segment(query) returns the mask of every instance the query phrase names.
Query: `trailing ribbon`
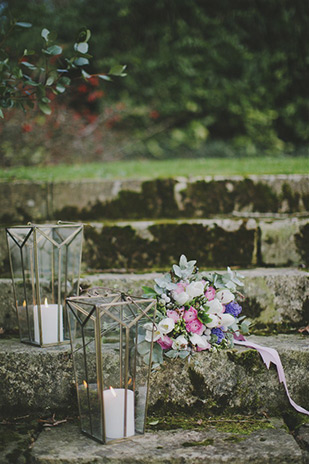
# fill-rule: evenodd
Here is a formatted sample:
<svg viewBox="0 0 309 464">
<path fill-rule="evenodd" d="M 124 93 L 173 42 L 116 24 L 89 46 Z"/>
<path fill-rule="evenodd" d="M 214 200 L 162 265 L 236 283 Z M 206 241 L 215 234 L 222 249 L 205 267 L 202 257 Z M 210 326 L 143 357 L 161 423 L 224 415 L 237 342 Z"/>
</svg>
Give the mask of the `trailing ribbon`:
<svg viewBox="0 0 309 464">
<path fill-rule="evenodd" d="M 279 354 L 275 349 L 261 346 L 255 343 L 246 340 L 242 335 L 238 336 L 238 337 L 234 335 L 234 344 L 251 348 L 256 349 L 259 353 L 268 369 L 270 368 L 270 363 L 273 363 L 276 367 L 280 384 L 283 383 L 288 398 L 290 403 L 298 412 L 309 415 L 309 411 L 298 405 L 293 401 L 289 393 L 287 385 L 284 371 Z"/>
</svg>

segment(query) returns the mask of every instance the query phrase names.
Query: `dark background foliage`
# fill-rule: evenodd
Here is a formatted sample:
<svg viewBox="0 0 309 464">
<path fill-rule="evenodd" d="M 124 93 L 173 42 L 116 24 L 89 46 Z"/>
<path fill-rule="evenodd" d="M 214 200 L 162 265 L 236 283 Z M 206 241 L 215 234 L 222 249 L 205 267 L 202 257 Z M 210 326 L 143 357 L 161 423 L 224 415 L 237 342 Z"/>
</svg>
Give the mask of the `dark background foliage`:
<svg viewBox="0 0 309 464">
<path fill-rule="evenodd" d="M 291 154 L 306 153 L 308 144 L 309 20 L 309 3 L 304 0 L 218 0 L 214 1 L 196 0 L 114 0 L 109 2 L 98 0 L 10 0 L 7 4 L 12 15 L 22 21 L 31 21 L 34 29 L 21 31 L 19 37 L 12 39 L 11 45 L 18 48 L 37 46 L 40 39 L 40 30 L 45 27 L 58 33 L 58 38 L 64 45 L 72 41 L 81 27 L 86 25 L 91 31 L 90 52 L 94 57 L 87 71 L 91 73 L 103 72 L 116 63 L 127 64 L 128 77 L 104 84 L 104 98 L 83 99 L 77 84 L 65 101 L 68 111 L 83 109 L 88 105 L 88 110 L 100 118 L 106 109 L 121 105 L 121 114 L 109 127 L 124 146 L 111 149 L 115 156 L 145 156 L 159 158 L 175 156 L 224 156 L 286 153 Z M 100 158 L 102 153 L 95 155 L 97 148 L 91 147 L 89 157 Z M 2 15 L 7 13 L 6 2 L 2 2 Z M 100 130 L 101 119 L 95 130 Z M 85 124 L 92 123 L 85 119 Z"/>
</svg>

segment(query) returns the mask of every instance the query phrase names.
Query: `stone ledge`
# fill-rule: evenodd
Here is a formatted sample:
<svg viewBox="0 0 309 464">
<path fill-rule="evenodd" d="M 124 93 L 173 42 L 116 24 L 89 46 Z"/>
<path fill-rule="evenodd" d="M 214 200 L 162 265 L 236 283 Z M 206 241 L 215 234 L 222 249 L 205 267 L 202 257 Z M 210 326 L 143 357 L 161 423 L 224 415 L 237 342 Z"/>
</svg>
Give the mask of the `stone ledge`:
<svg viewBox="0 0 309 464">
<path fill-rule="evenodd" d="M 152 374 L 149 406 L 152 411 L 167 411 L 191 409 L 212 413 L 232 412 L 243 413 L 266 411 L 280 416 L 284 411 L 291 411 L 292 407 L 288 404 L 283 387 L 279 382 L 274 366 L 268 371 L 256 351 L 242 348 L 214 353 L 198 353 L 189 360 L 166 360 L 159 370 Z M 43 413 L 47 412 L 76 410 L 76 402 L 70 346 L 48 348 L 38 348 L 22 344 L 15 340 L 3 340 L 0 346 L 0 405 L 4 413 L 21 415 L 31 412 Z M 309 337 L 286 335 L 279 335 L 270 337 L 250 337 L 254 342 L 276 348 L 281 356 L 291 396 L 300 405 L 308 409 L 309 399 Z"/>
<path fill-rule="evenodd" d="M 85 237 L 83 251 L 83 269 L 101 270 L 116 269 L 137 270 L 160 269 L 168 267 L 173 263 L 177 261 L 182 253 L 198 258 L 200 267 L 221 268 L 228 266 L 248 267 L 260 265 L 265 266 L 290 266 L 309 265 L 308 245 L 309 241 L 309 218 L 272 219 L 236 218 L 222 218 L 218 217 L 211 219 L 183 219 L 139 221 L 109 221 L 85 224 Z M 4 229 L 0 229 L 0 276 L 9 275 L 9 264 L 5 233 Z"/>
<path fill-rule="evenodd" d="M 86 179 L 74 182 L 32 182 L 26 181 L 0 182 L 0 195 L 3 199 L 0 217 L 0 223 L 20 221 L 43 221 L 48 219 L 83 220 L 92 220 L 96 218 L 128 218 L 132 219 L 170 217 L 208 217 L 214 214 L 231 214 L 235 212 L 265 212 L 284 213 L 309 212 L 309 190 L 308 175 L 265 175 L 263 176 L 203 177 L 189 178 L 181 177 L 162 179 L 134 179 L 114 180 Z"/>
<path fill-rule="evenodd" d="M 270 429 L 257 431 L 247 435 L 237 435 L 229 433 L 219 432 L 214 429 L 208 431 L 182 430 L 148 433 L 141 437 L 117 444 L 109 445 L 101 445 L 87 438 L 81 434 L 78 427 L 73 425 L 68 425 L 42 432 L 32 448 L 32 456 L 34 464 L 89 464 L 100 463 L 108 464 L 178 464 L 182 463 L 193 464 L 203 464 L 207 463 L 218 464 L 237 462 L 237 464 L 293 464 L 302 464 L 302 453 L 292 436 L 282 429 Z"/>
<path fill-rule="evenodd" d="M 244 292 L 243 313 L 255 323 L 255 329 L 274 329 L 285 330 L 305 326 L 309 318 L 309 276 L 307 272 L 292 268 L 257 268 L 249 270 L 240 271 L 245 277 L 244 284 Z M 118 291 L 125 291 L 137 296 L 142 295 L 142 286 L 153 286 L 154 279 L 158 277 L 159 273 L 131 274 L 117 274 L 108 273 L 102 274 L 87 275 L 81 279 L 81 284 L 84 289 L 93 286 L 103 286 Z M 0 279 L 0 326 L 7 330 L 17 330 L 17 323 L 13 300 L 11 279 Z"/>
<path fill-rule="evenodd" d="M 212 219 L 140 221 L 125 221 L 98 223 L 93 223 L 85 228 L 85 242 L 83 254 L 83 262 L 87 269 L 105 270 L 112 269 L 143 270 L 168 267 L 173 263 L 177 261 L 182 253 L 188 256 L 198 257 L 200 267 L 214 268 L 230 266 L 248 267 L 257 265 L 268 266 L 296 266 L 309 264 L 308 258 L 309 228 L 309 219 L 284 219 L 270 220 L 216 218 Z"/>
</svg>

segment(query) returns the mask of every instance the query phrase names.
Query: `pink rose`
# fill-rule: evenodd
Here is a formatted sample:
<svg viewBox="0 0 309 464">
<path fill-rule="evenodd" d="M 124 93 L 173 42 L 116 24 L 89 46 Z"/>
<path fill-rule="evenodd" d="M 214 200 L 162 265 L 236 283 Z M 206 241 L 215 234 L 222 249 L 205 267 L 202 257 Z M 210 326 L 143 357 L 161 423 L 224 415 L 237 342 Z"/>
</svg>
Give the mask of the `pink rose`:
<svg viewBox="0 0 309 464">
<path fill-rule="evenodd" d="M 185 291 L 185 289 L 188 284 L 184 282 L 181 282 L 177 283 L 177 288 L 173 291 L 177 294 L 179 294 Z"/>
<path fill-rule="evenodd" d="M 206 298 L 210 301 L 212 301 L 214 298 L 216 294 L 216 290 L 211 286 L 209 287 L 208 288 L 205 293 Z"/>
<path fill-rule="evenodd" d="M 180 317 L 178 313 L 176 312 L 178 311 L 172 310 L 167 310 L 167 314 L 168 318 L 172 319 L 175 323 L 179 320 Z"/>
<path fill-rule="evenodd" d="M 184 312 L 184 314 L 183 318 L 186 323 L 188 323 L 196 319 L 197 319 L 197 310 L 191 306 L 189 309 Z"/>
<path fill-rule="evenodd" d="M 198 319 L 194 319 L 186 324 L 186 328 L 187 332 L 196 333 L 197 335 L 201 335 L 205 329 L 205 327 Z"/>
<path fill-rule="evenodd" d="M 163 350 L 167 350 L 167 349 L 171 348 L 171 347 L 173 343 L 172 339 L 166 335 L 165 335 L 158 339 L 157 342 L 160 345 Z"/>
</svg>

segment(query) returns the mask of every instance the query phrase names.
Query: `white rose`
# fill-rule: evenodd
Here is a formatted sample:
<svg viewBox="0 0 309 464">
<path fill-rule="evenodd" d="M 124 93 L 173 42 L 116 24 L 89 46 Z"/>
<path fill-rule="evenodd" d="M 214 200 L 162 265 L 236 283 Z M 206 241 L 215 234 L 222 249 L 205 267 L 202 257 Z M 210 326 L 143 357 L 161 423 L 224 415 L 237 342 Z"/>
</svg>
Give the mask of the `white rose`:
<svg viewBox="0 0 309 464">
<path fill-rule="evenodd" d="M 227 327 L 231 326 L 235 321 L 235 319 L 232 315 L 227 313 L 227 314 L 224 313 L 219 316 L 221 323 L 222 326 Z"/>
<path fill-rule="evenodd" d="M 222 290 L 221 289 L 218 293 L 217 291 L 216 297 L 221 303 L 225 305 L 229 303 L 235 299 L 235 297 L 230 290 L 226 289 Z"/>
<path fill-rule="evenodd" d="M 221 314 L 223 311 L 223 307 L 220 301 L 216 298 L 215 298 L 211 301 L 207 302 L 208 310 L 209 314 Z"/>
<path fill-rule="evenodd" d="M 145 324 L 144 325 L 144 329 L 146 330 L 145 339 L 147 342 L 151 342 L 152 340 L 152 334 L 153 324 L 151 323 L 147 323 Z M 157 325 L 156 327 L 155 325 L 154 330 L 153 337 L 153 341 L 157 341 L 160 337 L 161 339 L 162 334 Z"/>
<path fill-rule="evenodd" d="M 200 281 L 198 282 L 191 282 L 186 288 L 186 293 L 192 298 L 199 296 L 204 294 L 204 284 Z"/>
<path fill-rule="evenodd" d="M 184 335 L 180 335 L 174 340 L 172 345 L 172 349 L 177 350 L 184 350 L 187 348 L 188 342 Z"/>
<path fill-rule="evenodd" d="M 201 336 L 197 334 L 193 334 L 190 338 L 190 343 L 191 341 L 192 345 L 196 345 L 200 348 L 206 350 L 204 349 L 208 349 L 212 346 L 208 343 L 206 336 Z"/>
<path fill-rule="evenodd" d="M 167 334 L 173 330 L 175 326 L 175 323 L 173 319 L 169 318 L 164 318 L 158 325 L 158 329 L 162 335 L 166 335 Z"/>
<path fill-rule="evenodd" d="M 213 314 L 209 314 L 209 316 L 211 319 L 211 321 L 205 324 L 206 326 L 207 327 L 211 329 L 212 328 L 214 328 L 218 326 L 219 324 L 219 318 L 218 316 Z"/>
<path fill-rule="evenodd" d="M 185 292 L 178 293 L 174 292 L 173 295 L 173 297 L 176 303 L 180 305 L 184 305 L 186 303 L 191 299 L 189 295 Z"/>
</svg>

